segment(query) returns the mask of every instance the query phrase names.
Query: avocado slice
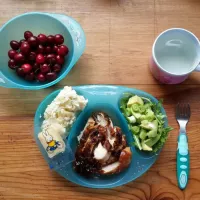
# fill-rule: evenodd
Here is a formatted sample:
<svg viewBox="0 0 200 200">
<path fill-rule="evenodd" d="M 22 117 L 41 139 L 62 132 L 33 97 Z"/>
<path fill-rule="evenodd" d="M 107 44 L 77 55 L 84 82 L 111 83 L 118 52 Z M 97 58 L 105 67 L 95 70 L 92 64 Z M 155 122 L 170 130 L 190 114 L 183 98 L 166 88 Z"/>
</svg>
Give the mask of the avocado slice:
<svg viewBox="0 0 200 200">
<path fill-rule="evenodd" d="M 147 146 L 151 147 L 155 144 L 157 143 L 161 136 L 160 134 L 157 134 L 157 136 L 153 138 L 150 138 L 144 141 L 144 142 Z"/>
<path fill-rule="evenodd" d="M 147 136 L 147 131 L 145 129 L 141 129 L 139 136 L 141 140 L 144 140 Z"/>
<path fill-rule="evenodd" d="M 148 130 L 156 130 L 156 133 L 158 128 L 158 124 L 157 120 L 155 120 L 151 122 L 150 122 L 147 120 L 143 120 L 142 122 L 141 120 L 141 125 L 140 126 L 145 129 Z"/>
<path fill-rule="evenodd" d="M 138 97 L 140 96 L 134 95 L 136 96 L 131 97 L 128 101 L 127 105 L 128 107 L 134 104 L 144 105 L 144 103 L 142 99 L 143 98 Z"/>
<path fill-rule="evenodd" d="M 152 151 L 152 148 L 147 145 L 143 142 L 142 143 L 142 149 L 145 151 Z"/>
<path fill-rule="evenodd" d="M 131 109 L 132 113 L 132 114 L 137 120 L 140 119 L 141 115 L 140 113 L 135 112 L 132 110 Z"/>
<path fill-rule="evenodd" d="M 155 118 L 154 112 L 150 109 L 147 109 L 146 119 L 149 121 L 153 121 Z"/>
<path fill-rule="evenodd" d="M 147 133 L 147 135 L 149 138 L 153 138 L 157 136 L 157 130 L 155 129 L 152 130 Z"/>
</svg>

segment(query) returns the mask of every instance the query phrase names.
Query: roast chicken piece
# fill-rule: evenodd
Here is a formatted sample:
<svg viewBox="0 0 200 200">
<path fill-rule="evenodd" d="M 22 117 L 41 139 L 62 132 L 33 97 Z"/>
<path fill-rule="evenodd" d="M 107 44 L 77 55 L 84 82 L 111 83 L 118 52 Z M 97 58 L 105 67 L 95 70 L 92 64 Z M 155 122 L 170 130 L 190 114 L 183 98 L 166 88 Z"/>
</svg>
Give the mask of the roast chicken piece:
<svg viewBox="0 0 200 200">
<path fill-rule="evenodd" d="M 86 176 L 94 175 L 109 174 L 113 174 L 118 173 L 128 167 L 131 161 L 132 154 L 130 149 L 127 145 L 126 138 L 119 127 L 114 127 L 112 122 L 109 116 L 103 112 L 99 112 L 93 114 L 88 120 L 85 126 L 83 131 L 81 133 L 77 138 L 79 142 L 75 155 L 74 169 L 79 173 Z"/>
</svg>

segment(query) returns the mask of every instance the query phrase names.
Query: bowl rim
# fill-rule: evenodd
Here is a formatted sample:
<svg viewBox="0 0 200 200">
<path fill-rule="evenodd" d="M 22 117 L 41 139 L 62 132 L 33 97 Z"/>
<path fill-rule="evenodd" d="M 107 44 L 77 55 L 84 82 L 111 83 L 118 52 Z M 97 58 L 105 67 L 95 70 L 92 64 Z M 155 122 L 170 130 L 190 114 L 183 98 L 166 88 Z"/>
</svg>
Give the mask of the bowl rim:
<svg viewBox="0 0 200 200">
<path fill-rule="evenodd" d="M 0 32 L 11 22 L 19 18 L 21 18 L 28 15 L 36 15 L 45 16 L 50 18 L 54 20 L 62 26 L 68 33 L 69 31 L 70 38 L 72 42 L 72 58 L 69 64 L 67 65 L 69 65 L 73 62 L 74 50 L 74 44 L 72 36 L 70 33 L 70 32 L 66 26 L 59 20 L 55 17 L 51 16 L 51 13 L 45 12 L 27 12 L 22 14 L 21 14 L 14 17 L 10 19 L 0 27 Z M 33 90 L 37 90 L 49 87 L 57 83 L 63 79 L 68 73 L 68 72 L 72 69 L 67 67 L 65 71 L 59 77 L 53 81 L 45 84 L 34 86 L 27 86 L 20 84 L 17 83 L 11 80 L 10 78 L 6 77 L 8 80 L 17 86 L 21 87 L 24 89 Z M 19 87 L 15 87 L 17 88 Z"/>
</svg>

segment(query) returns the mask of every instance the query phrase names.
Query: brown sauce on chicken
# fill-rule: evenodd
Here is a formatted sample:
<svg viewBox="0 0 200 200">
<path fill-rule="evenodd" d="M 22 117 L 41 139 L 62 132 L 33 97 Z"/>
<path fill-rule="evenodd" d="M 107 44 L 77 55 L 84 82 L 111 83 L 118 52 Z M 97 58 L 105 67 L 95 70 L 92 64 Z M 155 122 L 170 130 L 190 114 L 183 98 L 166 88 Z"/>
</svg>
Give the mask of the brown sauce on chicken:
<svg viewBox="0 0 200 200">
<path fill-rule="evenodd" d="M 87 177 L 95 175 L 108 174 L 114 174 L 120 172 L 129 166 L 131 160 L 132 154 L 129 147 L 127 147 L 126 139 L 124 135 L 119 127 L 114 127 L 111 120 L 108 115 L 102 112 L 98 112 L 93 114 L 89 119 L 81 135 L 77 149 L 76 148 L 74 167 L 75 171 L 80 174 Z"/>
</svg>

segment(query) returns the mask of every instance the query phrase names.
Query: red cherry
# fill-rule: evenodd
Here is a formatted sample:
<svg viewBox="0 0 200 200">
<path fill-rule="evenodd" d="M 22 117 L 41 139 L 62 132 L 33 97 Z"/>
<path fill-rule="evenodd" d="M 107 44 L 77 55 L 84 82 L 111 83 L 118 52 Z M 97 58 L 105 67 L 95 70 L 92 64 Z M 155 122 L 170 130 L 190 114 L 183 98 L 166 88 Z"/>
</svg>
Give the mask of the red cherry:
<svg viewBox="0 0 200 200">
<path fill-rule="evenodd" d="M 14 60 L 12 59 L 8 61 L 8 64 L 9 68 L 14 69 L 16 68 L 16 65 Z"/>
<path fill-rule="evenodd" d="M 59 55 L 57 55 L 56 58 L 57 65 L 58 64 L 62 65 L 64 62 L 64 58 Z"/>
<path fill-rule="evenodd" d="M 33 67 L 29 64 L 23 64 L 21 67 L 23 70 L 25 74 L 27 74 L 31 72 L 32 68 Z"/>
<path fill-rule="evenodd" d="M 11 49 L 11 50 L 8 51 L 8 55 L 10 59 L 14 59 L 14 56 L 18 53 L 16 51 Z"/>
<path fill-rule="evenodd" d="M 35 72 L 39 70 L 40 66 L 40 64 L 36 63 L 34 63 L 33 66 L 33 71 Z"/>
<path fill-rule="evenodd" d="M 34 73 L 32 71 L 31 73 L 26 75 L 25 78 L 25 79 L 29 81 L 33 81 L 35 78 Z"/>
<path fill-rule="evenodd" d="M 58 47 L 59 46 L 55 45 L 53 47 L 53 52 L 57 54 Z"/>
<path fill-rule="evenodd" d="M 18 50 L 20 46 L 20 43 L 14 40 L 13 39 L 10 43 L 11 48 L 14 50 Z"/>
<path fill-rule="evenodd" d="M 69 51 L 67 46 L 63 45 L 59 46 L 59 47 L 57 51 L 58 55 L 62 56 L 66 56 L 67 55 Z"/>
<path fill-rule="evenodd" d="M 60 34 L 56 34 L 55 37 L 55 43 L 58 45 L 62 44 L 64 41 L 64 37 Z"/>
<path fill-rule="evenodd" d="M 22 43 L 27 41 L 25 39 L 21 39 L 19 43 L 21 47 L 21 45 Z"/>
<path fill-rule="evenodd" d="M 28 39 L 29 38 L 33 36 L 33 33 L 29 31 L 25 31 L 24 33 L 24 37 L 27 41 Z"/>
<path fill-rule="evenodd" d="M 37 37 L 41 45 L 42 44 L 46 44 L 48 39 L 47 40 L 47 36 L 43 34 L 39 34 Z"/>
<path fill-rule="evenodd" d="M 47 63 L 51 64 L 55 64 L 56 62 L 56 58 L 54 54 L 48 54 L 46 58 Z"/>
<path fill-rule="evenodd" d="M 34 48 L 37 47 L 38 43 L 38 41 L 37 37 L 33 36 L 32 35 L 29 39 L 28 37 L 28 42 L 30 46 Z"/>
<path fill-rule="evenodd" d="M 24 62 L 25 60 L 24 55 L 23 57 L 22 53 L 17 53 L 16 55 L 15 53 L 14 59 L 16 64 L 20 64 Z"/>
<path fill-rule="evenodd" d="M 45 59 L 43 55 L 42 54 L 38 54 L 36 58 L 36 62 L 39 64 L 43 64 L 45 61 Z"/>
<path fill-rule="evenodd" d="M 45 73 L 44 74 L 50 71 L 50 67 L 46 64 L 44 64 L 40 66 L 40 69 L 41 73 Z"/>
<path fill-rule="evenodd" d="M 47 38 L 47 41 L 49 45 L 53 45 L 55 41 L 55 39 L 53 35 L 49 35 Z"/>
<path fill-rule="evenodd" d="M 23 77 L 25 76 L 24 70 L 21 68 L 17 68 L 17 70 L 16 71 L 18 76 Z"/>
<path fill-rule="evenodd" d="M 52 68 L 53 71 L 56 72 L 60 72 L 61 70 L 61 65 L 57 64 L 55 64 Z"/>
<path fill-rule="evenodd" d="M 34 52 L 30 52 L 28 59 L 29 61 L 34 62 L 36 59 L 36 53 Z"/>
<path fill-rule="evenodd" d="M 23 42 L 20 47 L 20 50 L 22 54 L 27 55 L 30 51 L 30 44 L 29 46 L 28 42 Z"/>
<path fill-rule="evenodd" d="M 50 54 L 52 52 L 52 48 L 49 46 L 48 45 L 45 49 L 45 53 L 48 54 Z"/>
<path fill-rule="evenodd" d="M 41 73 L 37 75 L 37 80 L 41 82 L 45 82 L 46 80 L 45 75 Z"/>
<path fill-rule="evenodd" d="M 45 49 L 41 44 L 38 46 L 37 53 L 40 53 L 38 54 L 42 53 L 41 54 L 44 53 Z"/>
<path fill-rule="evenodd" d="M 46 78 L 48 81 L 52 81 L 56 79 L 57 78 L 57 74 L 54 72 L 50 72 L 46 74 Z"/>
</svg>

